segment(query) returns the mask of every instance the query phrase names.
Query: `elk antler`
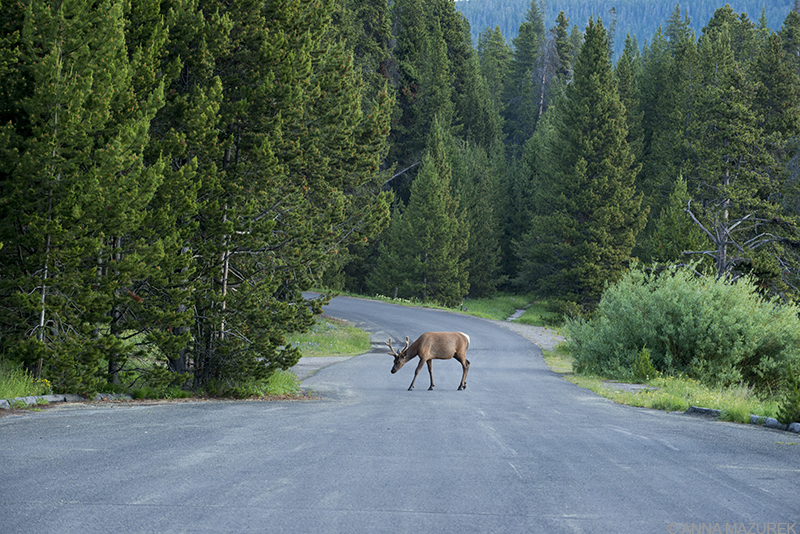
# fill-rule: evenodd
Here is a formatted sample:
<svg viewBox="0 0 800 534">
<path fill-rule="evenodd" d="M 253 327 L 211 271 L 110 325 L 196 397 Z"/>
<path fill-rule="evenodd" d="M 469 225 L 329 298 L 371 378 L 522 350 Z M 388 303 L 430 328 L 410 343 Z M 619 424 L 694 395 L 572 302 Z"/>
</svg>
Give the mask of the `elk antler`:
<svg viewBox="0 0 800 534">
<path fill-rule="evenodd" d="M 391 337 L 388 342 L 384 344 L 388 346 L 391 352 L 389 354 L 393 356 L 398 356 L 409 347 L 409 338 L 410 337 L 406 336 L 406 342 L 405 346 L 400 352 L 396 352 L 393 348 L 391 342 Z"/>
</svg>

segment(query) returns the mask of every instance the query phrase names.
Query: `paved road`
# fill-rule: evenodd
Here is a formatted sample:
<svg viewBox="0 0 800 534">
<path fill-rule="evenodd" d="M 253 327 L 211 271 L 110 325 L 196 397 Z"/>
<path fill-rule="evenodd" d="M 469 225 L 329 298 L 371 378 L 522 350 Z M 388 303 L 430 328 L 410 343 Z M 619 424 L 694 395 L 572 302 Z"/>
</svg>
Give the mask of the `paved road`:
<svg viewBox="0 0 800 534">
<path fill-rule="evenodd" d="M 383 349 L 322 369 L 305 382 L 322 400 L 295 402 L 213 402 L 150 406 L 71 406 L 0 419 L 0 533 L 188 532 L 275 532 L 332 533 L 340 532 L 615 533 L 708 532 L 756 532 L 748 524 L 800 533 L 800 493 L 800 447 L 795 434 L 616 405 L 562 380 L 547 370 L 538 349 L 524 338 L 486 321 L 432 310 L 410 309 L 368 301 L 336 298 L 326 313 L 353 320 L 375 333 L 375 339 L 415 337 L 426 330 L 465 330 L 473 339 L 467 356 L 472 362 L 465 391 L 457 391 L 461 367 L 452 360 L 433 363 L 437 389 L 427 392 L 428 378 L 422 373 L 413 392 L 406 391 L 413 374 L 413 363 L 391 376 L 391 359 Z"/>
</svg>

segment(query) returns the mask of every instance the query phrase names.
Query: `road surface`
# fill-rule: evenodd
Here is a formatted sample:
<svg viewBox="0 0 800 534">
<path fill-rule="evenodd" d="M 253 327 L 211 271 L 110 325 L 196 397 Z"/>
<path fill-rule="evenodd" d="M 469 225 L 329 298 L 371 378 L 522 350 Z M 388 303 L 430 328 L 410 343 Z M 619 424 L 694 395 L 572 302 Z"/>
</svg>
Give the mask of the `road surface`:
<svg viewBox="0 0 800 534">
<path fill-rule="evenodd" d="M 413 361 L 393 376 L 385 348 L 324 368 L 303 382 L 320 400 L 281 402 L 198 402 L 154 405 L 71 405 L 0 419 L 0 533 L 249 533 L 428 532 L 461 533 L 617 533 L 734 532 L 800 532 L 800 448 L 797 435 L 753 426 L 715 422 L 691 416 L 620 406 L 563 380 L 546 368 L 539 349 L 525 338 L 484 320 L 451 313 L 338 297 L 327 307 L 326 314 L 351 320 L 373 333 L 375 340 L 414 338 L 426 330 L 461 330 L 470 335 L 468 388 L 456 392 L 462 369 L 454 360 L 433 362 L 436 390 L 428 391 L 427 371 L 421 373 L 414 392 L 405 391 L 413 378 Z"/>
</svg>

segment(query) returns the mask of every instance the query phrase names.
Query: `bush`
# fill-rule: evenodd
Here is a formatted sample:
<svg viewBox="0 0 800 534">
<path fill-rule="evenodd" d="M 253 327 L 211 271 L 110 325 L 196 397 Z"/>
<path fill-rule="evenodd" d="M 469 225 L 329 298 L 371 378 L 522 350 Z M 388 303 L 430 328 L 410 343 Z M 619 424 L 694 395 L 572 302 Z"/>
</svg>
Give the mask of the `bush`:
<svg viewBox="0 0 800 534">
<path fill-rule="evenodd" d="M 620 379 L 628 379 L 635 375 L 636 362 L 642 347 L 647 347 L 653 367 L 661 373 L 694 377 L 709 385 L 725 385 L 744 382 L 760 390 L 775 390 L 783 381 L 785 365 L 797 362 L 800 348 L 800 324 L 797 307 L 765 299 L 758 294 L 756 286 L 747 278 L 732 285 L 722 280 L 696 277 L 694 269 L 672 269 L 656 274 L 637 269 L 631 271 L 618 283 L 606 290 L 592 320 L 570 319 L 566 326 L 570 347 L 575 359 L 575 371 L 581 373 L 593 373 Z"/>
<path fill-rule="evenodd" d="M 795 422 L 800 422 L 800 376 L 796 375 L 790 366 L 786 382 L 784 394 L 779 403 L 777 418 L 782 424 L 789 424 Z"/>
</svg>

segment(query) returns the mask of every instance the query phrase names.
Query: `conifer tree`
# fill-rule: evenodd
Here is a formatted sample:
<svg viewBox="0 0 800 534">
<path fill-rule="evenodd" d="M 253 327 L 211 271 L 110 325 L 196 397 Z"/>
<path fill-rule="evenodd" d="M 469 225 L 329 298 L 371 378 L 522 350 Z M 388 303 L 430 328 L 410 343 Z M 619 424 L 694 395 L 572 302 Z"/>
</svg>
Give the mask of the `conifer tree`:
<svg viewBox="0 0 800 534">
<path fill-rule="evenodd" d="M 544 51 L 545 38 L 544 21 L 544 5 L 533 0 L 526 15 L 526 20 L 520 26 L 517 36 L 513 41 L 513 57 L 505 90 L 505 124 L 508 142 L 513 146 L 521 148 L 534 131 L 539 117 L 541 90 L 537 91 L 537 87 L 541 82 L 541 78 L 536 71 L 540 52 Z"/>
<path fill-rule="evenodd" d="M 378 193 L 378 167 L 388 129 L 388 96 L 384 94 L 366 115 L 362 112 L 362 80 L 352 57 L 341 44 L 326 43 L 333 4 L 329 2 L 242 2 L 208 5 L 204 14 L 212 22 L 217 13 L 237 30 L 211 54 L 213 71 L 222 90 L 217 123 L 218 141 L 209 140 L 215 160 L 209 160 L 204 172 L 211 180 L 203 184 L 192 248 L 196 260 L 194 296 L 196 311 L 192 345 L 196 386 L 220 379 L 232 384 L 240 380 L 264 378 L 277 369 L 293 366 L 300 354 L 286 343 L 285 334 L 309 327 L 321 304 L 305 300 L 302 294 L 324 269 L 328 258 L 340 248 L 374 234 L 386 222 L 388 195 Z"/>
<path fill-rule="evenodd" d="M 699 204 L 687 207 L 687 212 L 708 237 L 709 247 L 696 253 L 713 258 L 717 276 L 734 279 L 763 261 L 758 256 L 773 245 L 782 228 L 779 209 L 775 201 L 777 171 L 774 158 L 766 148 L 752 105 L 756 86 L 737 65 L 727 29 L 704 34 L 700 49 L 705 77 L 703 89 L 699 96 L 698 119 L 692 126 L 689 137 L 691 167 L 687 170 Z M 772 273 L 760 273 L 765 284 L 773 284 L 780 274 L 773 268 Z"/>
<path fill-rule="evenodd" d="M 404 199 L 408 197 L 408 186 L 420 163 L 433 117 L 439 116 L 448 128 L 452 125 L 455 114 L 455 99 L 454 86 L 456 75 L 449 54 L 456 45 L 453 41 L 448 42 L 445 38 L 455 39 L 452 17 L 459 15 L 441 5 L 435 0 L 401 0 L 393 5 L 397 45 L 393 51 L 398 68 L 397 79 L 397 99 L 392 126 L 390 151 L 387 157 L 388 161 L 402 171 L 402 178 L 392 183 Z M 457 36 L 463 44 L 463 27 Z"/>
<path fill-rule="evenodd" d="M 679 2 L 667 20 L 667 24 L 663 32 L 664 37 L 666 37 L 674 51 L 674 47 L 683 40 L 690 38 L 690 25 L 691 21 L 688 14 L 688 9 L 683 16 Z"/>
<path fill-rule="evenodd" d="M 637 162 L 641 162 L 643 137 L 641 121 L 643 114 L 640 107 L 639 98 L 638 78 L 636 74 L 637 52 L 633 47 L 633 42 L 629 34 L 626 38 L 626 43 L 623 54 L 617 63 L 615 69 L 620 99 L 625 108 L 627 120 L 628 136 L 627 140 L 630 148 L 635 157 Z"/>
<path fill-rule="evenodd" d="M 605 284 L 618 279 L 630 257 L 637 233 L 644 227 L 647 211 L 641 207 L 641 195 L 635 191 L 634 181 L 639 169 L 626 141 L 627 132 L 625 110 L 620 101 L 608 51 L 608 39 L 602 22 L 590 20 L 585 33 L 585 41 L 576 61 L 573 82 L 567 86 L 563 104 L 558 109 L 554 142 L 550 149 L 553 159 L 551 192 L 546 200 L 549 209 L 534 216 L 530 229 L 520 242 L 518 252 L 522 260 L 521 277 L 527 287 L 547 296 L 558 295 L 565 296 L 587 308 L 593 307 L 598 301 Z"/>
<path fill-rule="evenodd" d="M 446 306 L 457 306 L 468 292 L 468 265 L 463 257 L 467 250 L 469 235 L 469 224 L 464 212 L 459 210 L 458 200 L 451 190 L 452 173 L 448 134 L 437 118 L 433 124 L 425 154 L 417 177 L 412 184 L 410 201 L 400 217 L 394 214 L 386 245 L 382 247 L 377 268 L 370 281 L 370 287 L 391 291 L 392 281 L 399 291 L 399 296 L 434 301 Z"/>
<path fill-rule="evenodd" d="M 574 42 L 569 31 L 569 19 L 561 10 L 556 19 L 556 25 L 553 30 L 555 45 L 559 60 L 559 66 L 557 70 L 557 75 L 560 79 L 565 81 L 569 79 L 571 74 L 573 54 L 576 52 Z"/>
<path fill-rule="evenodd" d="M 163 89 L 158 83 L 149 85 L 150 92 L 137 91 L 139 50 L 130 61 L 125 41 L 124 3 L 111 0 L 97 4 L 77 0 L 64 3 L 35 1 L 28 4 L 22 22 L 16 78 L 6 94 L 6 112 L 14 118 L 0 131 L 0 156 L 3 162 L 0 217 L 2 277 L 3 325 L 11 352 L 26 363 L 43 362 L 55 389 L 90 393 L 106 378 L 99 366 L 101 357 L 112 360 L 122 351 L 118 337 L 105 335 L 118 303 L 131 281 L 143 275 L 136 242 L 128 244 L 125 255 L 120 254 L 120 241 L 143 225 L 144 211 L 160 182 L 163 165 L 159 159 L 146 166 L 143 157 L 150 122 L 162 103 Z"/>
<path fill-rule="evenodd" d="M 703 247 L 705 240 L 705 236 L 684 210 L 691 199 L 687 189 L 687 184 L 680 176 L 674 183 L 674 187 L 661 212 L 654 222 L 654 228 L 652 234 L 647 242 L 647 248 L 645 256 L 641 258 L 646 261 L 669 265 L 686 263 L 689 259 L 684 253 L 688 251 L 696 251 Z"/>
<path fill-rule="evenodd" d="M 786 55 L 787 61 L 794 66 L 796 72 L 800 73 L 800 13 L 797 9 L 793 9 L 787 15 L 783 23 L 780 31 L 778 32 L 781 39 L 782 46 Z"/>
<path fill-rule="evenodd" d="M 481 74 L 486 81 L 490 99 L 498 113 L 504 113 L 506 106 L 505 99 L 506 95 L 505 86 L 509 79 L 509 73 L 511 66 L 513 52 L 506 43 L 499 28 L 499 26 L 492 29 L 487 29 L 479 35 L 478 48 L 478 55 L 480 62 Z"/>
<path fill-rule="evenodd" d="M 490 159 L 490 155 L 483 147 L 452 138 L 452 176 L 453 192 L 458 195 L 460 209 L 463 213 L 463 220 L 468 226 L 469 234 L 468 247 L 463 257 L 469 267 L 469 294 L 473 297 L 492 296 L 505 280 L 500 271 L 501 265 L 500 234 L 500 205 L 498 177 Z M 503 149 L 498 139 L 494 152 Z"/>
</svg>

